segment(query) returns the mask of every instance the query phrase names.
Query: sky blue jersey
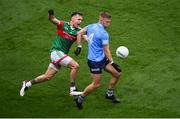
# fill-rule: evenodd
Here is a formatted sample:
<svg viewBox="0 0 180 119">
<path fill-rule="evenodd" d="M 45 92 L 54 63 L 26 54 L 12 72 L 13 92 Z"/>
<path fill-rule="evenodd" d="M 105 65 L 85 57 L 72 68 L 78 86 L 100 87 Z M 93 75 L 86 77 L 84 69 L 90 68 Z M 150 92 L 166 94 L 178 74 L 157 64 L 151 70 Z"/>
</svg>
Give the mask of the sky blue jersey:
<svg viewBox="0 0 180 119">
<path fill-rule="evenodd" d="M 103 45 L 108 45 L 109 43 L 109 35 L 102 24 L 98 23 L 94 23 L 96 24 L 91 24 L 87 26 L 86 25 L 86 29 L 85 27 L 87 33 L 88 39 L 88 59 L 92 61 L 96 61 L 97 62 L 103 60 L 105 56 L 103 48 Z"/>
</svg>

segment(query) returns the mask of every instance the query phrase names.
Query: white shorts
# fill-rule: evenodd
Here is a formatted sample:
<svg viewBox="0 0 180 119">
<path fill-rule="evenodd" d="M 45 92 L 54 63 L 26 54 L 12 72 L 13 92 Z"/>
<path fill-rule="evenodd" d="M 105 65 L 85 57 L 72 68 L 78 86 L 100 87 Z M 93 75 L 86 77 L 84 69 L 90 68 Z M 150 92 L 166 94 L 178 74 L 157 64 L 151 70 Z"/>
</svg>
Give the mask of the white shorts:
<svg viewBox="0 0 180 119">
<path fill-rule="evenodd" d="M 66 67 L 70 62 L 71 61 L 73 60 L 71 57 L 65 54 L 61 51 L 54 50 L 56 51 L 51 52 L 51 57 L 50 55 L 51 60 L 51 64 L 50 62 L 49 67 L 50 67 L 57 71 L 59 70 L 61 66 L 65 66 Z"/>
</svg>

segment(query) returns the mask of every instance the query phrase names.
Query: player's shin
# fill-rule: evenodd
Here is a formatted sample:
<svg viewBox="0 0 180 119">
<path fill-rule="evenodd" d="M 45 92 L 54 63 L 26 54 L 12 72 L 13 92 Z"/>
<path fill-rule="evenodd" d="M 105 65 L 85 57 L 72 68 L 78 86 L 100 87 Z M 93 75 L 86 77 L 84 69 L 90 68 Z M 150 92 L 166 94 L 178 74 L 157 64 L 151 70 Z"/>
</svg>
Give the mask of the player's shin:
<svg viewBox="0 0 180 119">
<path fill-rule="evenodd" d="M 70 92 L 75 91 L 77 91 L 76 84 L 75 86 L 75 81 L 77 77 L 77 74 L 79 65 L 75 65 L 77 66 L 71 66 L 70 79 Z"/>
<path fill-rule="evenodd" d="M 82 94 L 84 97 L 90 94 L 91 93 L 101 85 L 97 85 L 95 86 L 92 82 L 91 84 L 87 86 L 83 92 L 83 94 Z"/>
<path fill-rule="evenodd" d="M 117 83 L 119 79 L 119 77 L 112 77 L 109 83 L 108 89 L 114 89 L 114 88 Z"/>
</svg>

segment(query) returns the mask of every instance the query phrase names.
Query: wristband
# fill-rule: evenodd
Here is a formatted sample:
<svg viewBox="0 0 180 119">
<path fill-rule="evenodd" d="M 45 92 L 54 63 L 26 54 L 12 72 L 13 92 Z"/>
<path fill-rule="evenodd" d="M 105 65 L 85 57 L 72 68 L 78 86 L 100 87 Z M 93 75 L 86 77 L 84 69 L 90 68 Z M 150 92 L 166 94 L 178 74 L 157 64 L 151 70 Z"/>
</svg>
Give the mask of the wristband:
<svg viewBox="0 0 180 119">
<path fill-rule="evenodd" d="M 82 45 L 78 45 L 78 47 L 82 48 Z"/>
<path fill-rule="evenodd" d="M 110 63 L 111 64 L 115 63 L 114 62 L 113 59 Z"/>
</svg>

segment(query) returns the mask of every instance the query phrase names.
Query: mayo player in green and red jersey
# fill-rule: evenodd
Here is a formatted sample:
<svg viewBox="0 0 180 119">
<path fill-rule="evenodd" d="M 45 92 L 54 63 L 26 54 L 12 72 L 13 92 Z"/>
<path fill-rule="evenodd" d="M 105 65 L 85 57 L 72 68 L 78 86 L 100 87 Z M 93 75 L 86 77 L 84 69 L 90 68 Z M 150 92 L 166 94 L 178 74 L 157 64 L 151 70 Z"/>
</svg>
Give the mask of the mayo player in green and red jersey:
<svg viewBox="0 0 180 119">
<path fill-rule="evenodd" d="M 53 10 L 49 10 L 48 12 L 48 16 L 49 20 L 57 26 L 57 35 L 55 38 L 50 51 L 51 52 L 50 56 L 51 58 L 51 62 L 48 67 L 45 73 L 39 76 L 32 80 L 28 81 L 23 81 L 22 87 L 20 91 L 20 95 L 23 96 L 24 96 L 26 90 L 30 88 L 32 85 L 46 81 L 51 80 L 52 78 L 58 71 L 62 66 L 67 67 L 71 69 L 70 76 L 70 93 L 77 90 L 75 84 L 75 78 L 76 80 L 79 65 L 74 59 L 67 55 L 71 46 L 76 40 L 77 36 L 77 32 L 80 31 L 80 27 L 79 27 L 82 21 L 83 17 L 82 18 L 82 13 L 78 12 L 74 12 L 71 14 L 71 18 L 70 22 L 66 22 L 61 20 L 59 20 L 54 16 L 54 12 Z M 75 55 L 78 50 L 78 53 L 81 49 L 81 46 L 79 46 L 79 48 L 75 53 Z M 88 37 L 84 36 L 85 40 L 87 40 L 87 38 Z"/>
</svg>

